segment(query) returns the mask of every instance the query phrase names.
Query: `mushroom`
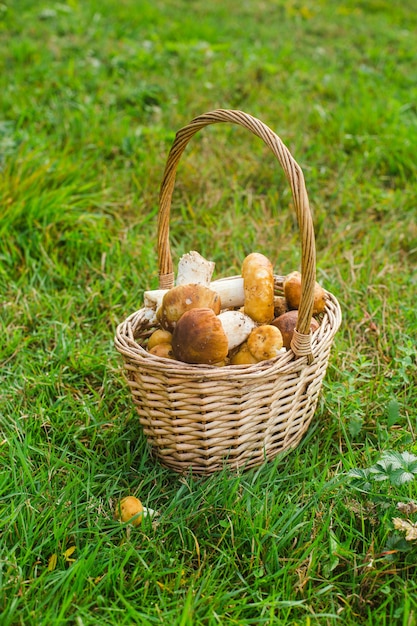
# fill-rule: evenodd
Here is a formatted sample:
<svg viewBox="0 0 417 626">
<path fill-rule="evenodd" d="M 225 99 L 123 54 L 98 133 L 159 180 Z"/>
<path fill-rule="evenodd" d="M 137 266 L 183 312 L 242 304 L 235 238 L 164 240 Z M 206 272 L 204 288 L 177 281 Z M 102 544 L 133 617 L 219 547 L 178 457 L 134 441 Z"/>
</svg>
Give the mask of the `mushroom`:
<svg viewBox="0 0 417 626">
<path fill-rule="evenodd" d="M 209 308 L 216 314 L 220 313 L 221 301 L 217 293 L 206 286 L 199 284 L 186 284 L 176 286 L 167 291 L 163 297 L 161 305 L 157 312 L 157 317 L 162 327 L 167 330 L 172 331 L 183 314 L 191 309 L 200 308 Z"/>
<path fill-rule="evenodd" d="M 120 501 L 117 505 L 116 513 L 115 517 L 123 522 L 131 522 L 135 526 L 140 525 L 143 516 L 144 508 L 140 500 L 133 496 L 127 496 Z"/>
<path fill-rule="evenodd" d="M 182 284 L 197 283 L 209 286 L 210 281 L 215 267 L 215 263 L 207 260 L 195 251 L 191 251 L 188 253 L 183 255 L 180 259 L 178 265 L 178 269 L 176 283 L 178 285 Z"/>
<path fill-rule="evenodd" d="M 148 340 L 147 347 L 148 351 L 150 351 L 157 345 L 162 343 L 166 343 L 171 344 L 172 342 L 172 333 L 164 329 L 156 329 L 151 335 Z"/>
<path fill-rule="evenodd" d="M 291 310 L 281 315 L 272 321 L 272 325 L 277 327 L 280 331 L 282 335 L 283 342 L 283 346 L 288 349 L 290 348 L 292 337 L 297 324 L 298 316 L 298 310 Z M 319 328 L 319 324 L 315 318 L 312 317 L 310 327 L 312 333 Z"/>
<path fill-rule="evenodd" d="M 273 320 L 274 316 L 274 280 L 272 264 L 266 256 L 255 252 L 248 255 L 244 260 L 242 266 L 242 274 L 244 285 L 244 311 L 248 315 L 255 321 L 261 324 L 267 324 Z"/>
<path fill-rule="evenodd" d="M 256 326 L 255 322 L 247 315 L 238 311 L 224 311 L 218 315 L 208 309 L 193 309 L 183 314 L 177 323 L 174 331 L 172 344 L 175 357 L 183 361 L 191 363 L 208 363 L 216 366 L 219 362 L 223 363 L 227 354 L 245 341 L 251 332 Z M 226 338 L 227 346 L 226 354 L 222 358 L 217 358 L 219 349 L 222 355 L 225 349 L 224 338 Z"/>
<path fill-rule="evenodd" d="M 302 277 L 299 271 L 294 271 L 285 278 L 283 285 L 284 295 L 288 304 L 288 308 L 293 310 L 299 308 L 301 297 L 301 285 Z M 314 297 L 313 314 L 318 314 L 323 312 L 325 308 L 325 292 L 319 283 L 315 282 L 314 291 Z"/>
<path fill-rule="evenodd" d="M 230 310 L 221 312 L 218 316 L 218 318 L 221 322 L 224 331 L 228 339 L 228 350 L 229 352 L 244 342 L 247 338 L 252 330 L 256 327 L 256 323 L 249 316 L 244 313 L 239 311 Z"/>
<path fill-rule="evenodd" d="M 232 277 L 227 277 L 216 280 L 210 283 L 210 288 L 214 290 L 219 296 L 221 300 L 222 306 L 224 309 L 228 308 L 239 307 L 244 304 L 244 282 L 242 276 L 234 276 Z"/>
<path fill-rule="evenodd" d="M 170 343 L 163 342 L 153 346 L 149 351 L 149 353 L 155 356 L 171 359 L 175 359 L 173 351 L 172 344 Z"/>
<path fill-rule="evenodd" d="M 210 282 L 208 287 L 217 293 L 220 298 L 223 308 L 238 307 L 243 305 L 244 301 L 244 293 L 243 278 L 240 276 L 234 276 L 232 277 L 226 277 Z M 144 307 L 155 311 L 159 309 L 165 294 L 170 290 L 166 289 L 157 289 L 153 290 L 146 290 L 143 295 L 144 303 Z"/>
<path fill-rule="evenodd" d="M 234 354 L 230 360 L 230 364 L 232 365 L 255 364 L 259 361 L 253 356 L 248 347 L 247 342 L 244 342 L 239 348 L 237 352 Z"/>
<path fill-rule="evenodd" d="M 252 330 L 247 341 L 248 348 L 251 353 L 258 361 L 267 360 L 275 357 L 282 351 L 283 345 L 283 339 L 280 330 L 275 326 L 267 324 L 259 326 Z"/>
<path fill-rule="evenodd" d="M 276 318 L 288 311 L 288 305 L 286 300 L 284 296 L 274 296 L 274 317 Z"/>
<path fill-rule="evenodd" d="M 174 327 L 172 346 L 175 358 L 186 363 L 203 364 L 213 364 L 223 361 L 226 357 L 228 353 L 228 339 L 224 331 L 220 319 L 211 308 L 193 308 L 183 313 L 183 314 Z"/>
</svg>

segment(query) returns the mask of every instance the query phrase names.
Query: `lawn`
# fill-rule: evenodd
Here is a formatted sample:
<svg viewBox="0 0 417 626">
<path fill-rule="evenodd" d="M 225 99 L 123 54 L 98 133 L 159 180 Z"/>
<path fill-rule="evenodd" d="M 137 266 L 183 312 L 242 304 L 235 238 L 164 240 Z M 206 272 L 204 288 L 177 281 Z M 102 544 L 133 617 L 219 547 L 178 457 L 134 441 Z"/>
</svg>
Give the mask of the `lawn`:
<svg viewBox="0 0 417 626">
<path fill-rule="evenodd" d="M 169 624 L 175 626 L 250 625 L 410 625 L 417 624 L 417 370 L 416 366 L 417 214 L 417 4 L 383 0 L 247 0 L 239 2 L 189 0 L 14 1 L 0 3 L 0 299 L 3 339 L 0 348 L 0 623 L 5 626 Z M 207 477 L 175 473 L 152 458 L 137 417 L 113 338 L 118 324 L 142 306 L 143 290 L 158 287 L 156 233 L 159 189 L 167 155 L 177 130 L 197 115 L 217 108 L 240 109 L 261 119 L 280 136 L 304 171 L 315 226 L 318 281 L 338 298 L 343 312 L 316 414 L 298 448 L 257 468 L 236 473 L 226 469 Z M 262 142 L 240 127 L 220 124 L 200 131 L 187 149 L 179 167 L 171 218 L 171 244 L 175 262 L 192 248 L 216 262 L 216 277 L 239 273 L 243 257 L 254 250 L 267 254 L 280 276 L 300 268 L 300 244 L 290 190 L 277 162 Z M 132 493 L 158 513 L 136 528 L 113 519 L 117 500 Z"/>
</svg>

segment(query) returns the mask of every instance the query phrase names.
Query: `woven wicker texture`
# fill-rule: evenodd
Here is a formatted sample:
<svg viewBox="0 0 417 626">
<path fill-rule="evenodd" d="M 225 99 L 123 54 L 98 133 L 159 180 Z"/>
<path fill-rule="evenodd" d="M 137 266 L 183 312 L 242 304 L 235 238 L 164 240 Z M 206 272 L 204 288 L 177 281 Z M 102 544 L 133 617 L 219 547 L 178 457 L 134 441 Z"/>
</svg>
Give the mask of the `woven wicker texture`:
<svg viewBox="0 0 417 626">
<path fill-rule="evenodd" d="M 141 309 L 130 316 L 116 329 L 115 346 L 123 356 L 128 381 L 144 432 L 153 451 L 164 464 L 180 472 L 191 471 L 206 475 L 227 466 L 234 468 L 258 466 L 283 451 L 296 446 L 309 426 L 316 407 L 334 336 L 341 322 L 340 306 L 332 294 L 326 291 L 326 308 L 320 319 L 320 327 L 313 335 L 309 334 L 313 303 L 313 293 L 316 274 L 315 241 L 310 209 L 302 171 L 278 136 L 260 120 L 240 111 L 217 110 L 198 117 L 178 132 L 168 157 L 161 187 L 158 223 L 158 257 L 161 288 L 171 288 L 175 282 L 169 240 L 170 210 L 178 163 L 188 142 L 195 133 L 207 125 L 218 122 L 230 122 L 245 127 L 268 145 L 280 164 L 291 187 L 300 233 L 301 252 L 302 292 L 297 328 L 290 350 L 273 359 L 253 365 L 218 367 L 203 365 L 192 365 L 151 355 L 146 350 L 146 341 L 155 327 L 151 325 L 146 309 Z M 282 296 L 283 277 L 275 276 L 275 293 Z"/>
</svg>

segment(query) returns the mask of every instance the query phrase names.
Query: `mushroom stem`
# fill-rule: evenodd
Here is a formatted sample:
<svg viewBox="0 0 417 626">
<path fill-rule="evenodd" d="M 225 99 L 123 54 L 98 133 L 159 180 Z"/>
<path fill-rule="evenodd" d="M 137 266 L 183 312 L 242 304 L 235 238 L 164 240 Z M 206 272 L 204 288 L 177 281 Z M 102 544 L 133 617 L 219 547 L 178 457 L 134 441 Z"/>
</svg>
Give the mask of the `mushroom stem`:
<svg viewBox="0 0 417 626">
<path fill-rule="evenodd" d="M 233 310 L 221 312 L 218 316 L 228 340 L 228 348 L 229 352 L 238 346 L 245 342 L 251 332 L 257 325 L 249 316 L 239 311 L 233 311 Z"/>
<path fill-rule="evenodd" d="M 240 276 L 233 276 L 219 279 L 210 283 L 210 288 L 217 292 L 220 297 L 222 308 L 223 309 L 244 306 L 244 291 L 243 278 Z"/>
<path fill-rule="evenodd" d="M 154 309 L 155 311 L 159 309 L 162 303 L 162 300 L 165 294 L 169 290 L 165 289 L 159 289 L 155 290 L 149 290 L 144 292 L 144 307 Z"/>
<path fill-rule="evenodd" d="M 210 282 L 208 286 L 218 294 L 220 298 L 222 309 L 243 306 L 244 302 L 244 296 L 243 279 L 240 275 L 233 277 L 229 277 Z M 168 290 L 160 289 L 155 290 L 148 290 L 144 292 L 144 306 L 156 310 L 161 306 L 163 297 Z"/>
<path fill-rule="evenodd" d="M 152 518 L 158 515 L 158 513 L 157 511 L 147 507 L 144 507 L 142 513 L 144 517 L 150 517 Z"/>
<path fill-rule="evenodd" d="M 183 255 L 180 259 L 178 265 L 176 285 L 194 283 L 209 286 L 213 272 L 215 267 L 215 263 L 207 260 L 195 251 L 191 251 L 188 253 Z"/>
</svg>

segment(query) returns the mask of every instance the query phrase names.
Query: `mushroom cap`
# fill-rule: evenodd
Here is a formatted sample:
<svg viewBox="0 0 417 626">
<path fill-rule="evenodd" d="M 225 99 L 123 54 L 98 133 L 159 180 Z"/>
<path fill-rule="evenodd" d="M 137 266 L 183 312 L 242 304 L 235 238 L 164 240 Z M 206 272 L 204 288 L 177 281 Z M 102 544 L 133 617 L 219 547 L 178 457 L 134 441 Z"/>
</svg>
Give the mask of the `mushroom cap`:
<svg viewBox="0 0 417 626">
<path fill-rule="evenodd" d="M 247 342 L 248 348 L 252 355 L 259 361 L 267 360 L 273 358 L 279 354 L 283 346 L 283 339 L 280 330 L 275 326 L 269 324 L 265 324 L 253 329 L 248 338 Z"/>
<path fill-rule="evenodd" d="M 172 346 L 174 355 L 176 359 L 187 363 L 202 364 L 213 364 L 224 360 L 228 353 L 228 339 L 223 329 L 221 322 L 211 308 L 194 308 L 184 313 L 178 321 L 175 327 L 173 334 Z"/>
<path fill-rule="evenodd" d="M 277 327 L 281 332 L 283 340 L 283 346 L 288 349 L 290 348 L 292 337 L 297 324 L 298 316 L 298 310 L 291 310 L 281 315 L 272 321 L 272 325 Z M 312 317 L 310 327 L 312 333 L 319 328 L 319 324 L 315 318 Z"/>
<path fill-rule="evenodd" d="M 130 522 L 135 526 L 138 526 L 142 520 L 144 507 L 139 499 L 133 496 L 127 496 L 120 501 L 117 505 L 116 516 L 119 520 L 123 522 L 127 522 L 136 516 L 138 516 Z"/>
<path fill-rule="evenodd" d="M 148 340 L 147 346 L 148 352 L 154 347 L 162 343 L 172 343 L 172 333 L 164 329 L 156 329 L 150 336 Z"/>
<path fill-rule="evenodd" d="M 220 312 L 221 304 L 220 296 L 215 291 L 204 285 L 200 284 L 189 283 L 175 286 L 165 293 L 161 306 L 158 310 L 157 315 L 161 325 L 164 329 L 172 331 L 175 327 L 178 321 L 186 311 L 196 308 L 209 308 L 213 310 L 216 315 Z"/>
<path fill-rule="evenodd" d="M 288 311 L 288 304 L 284 296 L 274 296 L 274 318 L 276 318 Z"/>
<path fill-rule="evenodd" d="M 288 304 L 288 308 L 292 310 L 298 309 L 301 299 L 301 281 L 302 277 L 300 272 L 295 271 L 288 274 L 283 283 L 283 291 Z M 314 289 L 314 297 L 313 314 L 318 314 L 323 312 L 325 308 L 325 291 L 318 282 L 315 282 Z"/>
<path fill-rule="evenodd" d="M 170 359 L 175 359 L 171 343 L 161 342 L 162 343 L 155 344 L 149 351 L 150 354 L 160 357 Z"/>
<path fill-rule="evenodd" d="M 242 263 L 242 275 L 245 273 L 249 266 L 254 265 L 258 267 L 264 267 L 269 269 L 272 268 L 271 262 L 266 256 L 261 253 L 256 252 L 252 252 L 246 256 Z"/>
<path fill-rule="evenodd" d="M 255 364 L 259 361 L 253 356 L 248 347 L 247 342 L 243 342 L 236 353 L 232 357 L 230 361 L 230 365 L 240 365 Z"/>
</svg>

